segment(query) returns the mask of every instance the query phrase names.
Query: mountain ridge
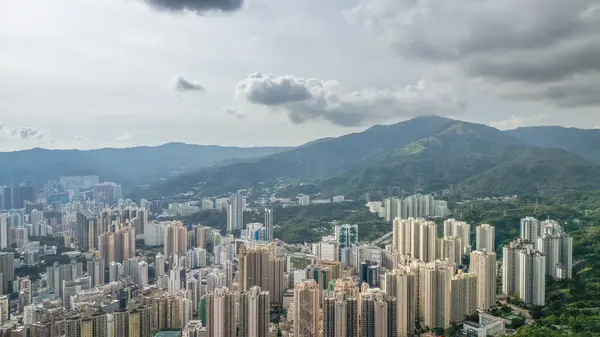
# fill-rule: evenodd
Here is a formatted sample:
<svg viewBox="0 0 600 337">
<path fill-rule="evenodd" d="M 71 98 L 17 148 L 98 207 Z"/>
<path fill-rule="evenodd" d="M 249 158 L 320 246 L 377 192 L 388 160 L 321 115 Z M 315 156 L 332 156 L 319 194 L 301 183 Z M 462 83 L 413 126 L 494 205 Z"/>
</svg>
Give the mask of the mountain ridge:
<svg viewBox="0 0 600 337">
<path fill-rule="evenodd" d="M 13 184 L 28 180 L 39 186 L 48 180 L 55 179 L 62 175 L 99 174 L 103 180 L 111 180 L 124 184 L 148 183 L 167 176 L 179 170 L 196 169 L 218 164 L 223 161 L 263 156 L 290 149 L 283 147 L 260 147 L 254 148 L 226 147 L 214 145 L 199 145 L 173 142 L 155 146 L 144 146 L 124 148 L 106 148 L 87 150 L 72 149 L 66 150 L 58 150 L 38 148 L 9 152 L 0 152 L 0 183 Z"/>
<path fill-rule="evenodd" d="M 214 145 L 198 145 L 174 142 L 156 146 L 83 150 L 59 150 L 37 149 L 15 152 L 0 152 L 0 162 L 8 162 L 5 156 L 12 156 L 12 164 L 17 163 L 17 169 L 0 168 L 0 184 L 9 176 L 26 179 L 28 175 L 37 175 L 39 170 L 50 168 L 50 172 L 41 178 L 56 179 L 56 175 L 83 174 L 101 174 L 103 179 L 134 185 L 151 182 L 151 187 L 142 191 L 153 198 L 192 190 L 199 196 L 223 195 L 239 189 L 272 186 L 282 179 L 291 185 L 308 182 L 317 186 L 314 190 L 322 196 L 341 194 L 357 197 L 364 193 L 379 192 L 386 194 L 439 191 L 454 186 L 455 191 L 469 195 L 513 193 L 550 193 L 555 190 L 600 188 L 596 177 L 600 160 L 600 149 L 596 150 L 594 144 L 600 144 L 600 130 L 587 130 L 557 127 L 531 127 L 504 131 L 485 125 L 436 116 L 423 116 L 390 125 L 375 125 L 363 131 L 337 137 L 321 138 L 293 148 L 275 147 L 242 148 Z M 35 154 L 34 159 L 20 163 L 19 157 Z M 161 183 L 158 179 L 168 177 L 170 173 L 180 174 Z M 552 188 L 543 186 L 551 183 L 557 186 Z M 537 188 L 525 188 L 533 183 Z"/>
<path fill-rule="evenodd" d="M 532 127 L 524 127 L 506 131 L 505 132 L 516 138 L 520 139 L 532 145 L 545 148 L 560 148 L 577 154 L 593 162 L 600 164 L 600 135 L 600 129 L 583 129 L 558 126 L 536 126 Z"/>
<path fill-rule="evenodd" d="M 415 191 L 438 191 L 455 184 L 457 191 L 479 196 L 486 191 L 475 191 L 472 186 L 483 188 L 485 184 L 506 185 L 506 188 L 489 188 L 496 193 L 514 192 L 528 193 L 527 187 L 517 184 L 507 184 L 493 180 L 494 175 L 511 176 L 506 171 L 524 167 L 527 153 L 540 169 L 547 156 L 572 160 L 572 164 L 553 160 L 552 175 L 543 176 L 529 175 L 527 183 L 543 184 L 545 177 L 552 177 L 551 181 L 560 184 L 576 183 L 576 188 L 583 189 L 600 186 L 593 176 L 600 173 L 591 161 L 571 152 L 572 156 L 565 156 L 561 149 L 556 149 L 551 146 L 537 147 L 521 138 L 486 125 L 473 123 L 435 116 L 425 116 L 390 125 L 377 125 L 358 133 L 310 142 L 300 147 L 247 162 L 216 168 L 210 168 L 182 175 L 158 187 L 157 192 L 164 194 L 184 192 L 185 189 L 194 188 L 199 195 L 206 196 L 228 193 L 235 190 L 262 186 L 283 178 L 295 182 L 309 182 L 318 185 L 322 196 L 344 194 L 356 197 L 365 193 L 381 191 L 385 194 Z M 590 178 L 590 186 L 565 176 L 576 172 Z M 537 193 L 550 193 L 550 188 L 537 188 Z"/>
</svg>

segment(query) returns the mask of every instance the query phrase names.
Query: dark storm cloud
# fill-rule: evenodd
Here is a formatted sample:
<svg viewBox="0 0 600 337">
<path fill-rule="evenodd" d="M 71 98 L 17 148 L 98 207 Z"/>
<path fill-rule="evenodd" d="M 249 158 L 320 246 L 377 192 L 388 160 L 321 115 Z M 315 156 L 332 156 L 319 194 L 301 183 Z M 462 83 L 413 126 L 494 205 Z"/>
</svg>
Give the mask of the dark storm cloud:
<svg viewBox="0 0 600 337">
<path fill-rule="evenodd" d="M 448 66 L 456 70 L 457 74 L 503 87 L 514 83 L 513 91 L 516 96 L 520 95 L 522 90 L 537 90 L 537 97 L 555 102 L 570 102 L 570 106 L 585 106 L 596 100 L 574 89 L 581 87 L 576 81 L 580 75 L 595 77 L 594 86 L 600 86 L 600 5 L 597 0 L 498 0 L 415 1 L 411 0 L 360 0 L 359 5 L 345 12 L 346 17 L 350 23 L 363 24 L 388 41 L 397 55 L 404 58 Z M 561 90 L 560 94 L 574 94 L 570 99 L 551 100 L 550 88 L 559 84 L 563 87 L 571 85 L 573 90 Z"/>
<path fill-rule="evenodd" d="M 243 4 L 244 0 L 142 0 L 156 8 L 162 10 L 177 12 L 187 10 L 198 13 L 213 10 L 228 12 L 237 10 L 241 8 Z"/>
<path fill-rule="evenodd" d="M 385 90 L 370 88 L 354 91 L 349 91 L 343 88 L 339 82 L 333 80 L 309 79 L 302 78 L 291 75 L 277 76 L 260 73 L 254 73 L 238 83 L 236 90 L 236 97 L 253 104 L 265 106 L 277 111 L 286 113 L 290 121 L 296 125 L 311 120 L 325 120 L 339 126 L 350 127 L 393 119 L 435 114 L 442 115 L 458 114 L 464 104 L 434 90 L 428 86 L 426 82 L 422 81 L 415 85 L 396 90 Z"/>
</svg>

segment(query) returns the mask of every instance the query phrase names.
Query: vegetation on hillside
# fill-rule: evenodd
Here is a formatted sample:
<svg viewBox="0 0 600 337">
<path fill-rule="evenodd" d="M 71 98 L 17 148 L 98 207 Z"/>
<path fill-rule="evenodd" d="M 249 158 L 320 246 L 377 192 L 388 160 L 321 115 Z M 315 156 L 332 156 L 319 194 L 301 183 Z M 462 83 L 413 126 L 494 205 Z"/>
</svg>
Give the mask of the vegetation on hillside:
<svg viewBox="0 0 600 337">
<path fill-rule="evenodd" d="M 496 245 L 503 245 L 518 236 L 519 219 L 524 216 L 535 216 L 541 219 L 550 218 L 560 221 L 565 229 L 573 238 L 573 259 L 575 263 L 573 279 L 556 281 L 547 276 L 546 294 L 547 302 L 545 306 L 531 308 L 531 314 L 535 321 L 534 325 L 521 327 L 515 336 L 562 336 L 569 335 L 577 337 L 596 336 L 600 328 L 600 193 L 584 192 L 572 192 L 560 196 L 549 198 L 539 198 L 537 206 L 532 200 L 522 199 L 511 201 L 479 201 L 465 203 L 457 207 L 459 217 L 475 224 L 488 223 L 496 226 Z"/>
<path fill-rule="evenodd" d="M 391 225 L 370 212 L 363 202 L 344 202 L 342 203 L 316 204 L 299 207 L 279 207 L 274 209 L 274 237 L 289 243 L 317 242 L 322 236 L 333 234 L 332 221 L 337 221 L 341 224 L 357 224 L 359 231 L 359 241 L 371 241 L 390 231 Z M 226 212 L 210 210 L 211 211 L 202 211 L 185 219 L 195 224 L 198 223 L 225 231 L 227 223 Z M 264 223 L 264 212 L 244 212 L 244 223 L 259 222 Z"/>
<path fill-rule="evenodd" d="M 574 153 L 562 149 L 535 147 L 505 132 L 483 125 L 430 116 L 386 126 L 376 126 L 363 132 L 310 143 L 292 150 L 255 160 L 205 169 L 177 177 L 147 191 L 156 197 L 191 191 L 198 196 L 211 196 L 225 194 L 240 189 L 271 187 L 281 178 L 294 183 L 280 193 L 287 197 L 307 189 L 313 194 L 324 196 L 341 195 L 356 199 L 367 193 L 380 193 L 386 195 L 411 194 L 415 191 L 434 192 L 454 187 L 454 191 L 464 196 L 496 195 L 501 196 L 510 194 L 529 195 L 551 195 L 573 190 L 592 190 L 600 188 L 600 167 Z M 315 183 L 309 188 L 299 188 L 299 183 Z"/>
<path fill-rule="evenodd" d="M 586 129 L 568 128 L 557 126 L 538 126 L 534 127 L 524 127 L 513 130 L 505 131 L 510 135 L 537 147 L 554 148 L 560 148 L 576 154 L 593 162 L 600 164 L 600 147 L 597 145 L 600 144 L 600 130 L 596 129 L 590 130 Z"/>
</svg>

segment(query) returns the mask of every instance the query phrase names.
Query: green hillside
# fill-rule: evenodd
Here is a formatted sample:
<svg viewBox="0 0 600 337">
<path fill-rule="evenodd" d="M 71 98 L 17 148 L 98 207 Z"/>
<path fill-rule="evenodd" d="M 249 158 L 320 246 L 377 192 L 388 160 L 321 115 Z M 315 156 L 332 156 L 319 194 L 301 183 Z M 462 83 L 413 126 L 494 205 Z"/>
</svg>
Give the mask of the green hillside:
<svg viewBox="0 0 600 337">
<path fill-rule="evenodd" d="M 204 196 L 228 193 L 237 189 L 271 186 L 279 179 L 284 178 L 294 184 L 284 192 L 292 195 L 299 183 L 314 182 L 313 192 L 325 196 L 340 194 L 355 198 L 365 193 L 379 193 L 384 195 L 421 192 L 432 192 L 448 189 L 452 186 L 454 191 L 470 196 L 520 194 L 545 194 L 562 191 L 595 189 L 600 187 L 600 170 L 589 161 L 566 150 L 548 147 L 536 147 L 507 133 L 488 126 L 432 116 L 427 116 L 392 125 L 373 127 L 361 133 L 352 134 L 341 137 L 318 140 L 292 150 L 248 161 L 205 169 L 180 176 L 146 191 L 154 196 L 166 195 L 193 190 L 198 194 Z"/>
<path fill-rule="evenodd" d="M 506 131 L 506 133 L 510 135 L 534 146 L 548 148 L 559 148 L 576 154 L 595 163 L 600 164 L 600 130 L 594 129 L 586 129 L 568 128 L 556 126 L 540 126 L 536 127 L 527 127 Z"/>
</svg>

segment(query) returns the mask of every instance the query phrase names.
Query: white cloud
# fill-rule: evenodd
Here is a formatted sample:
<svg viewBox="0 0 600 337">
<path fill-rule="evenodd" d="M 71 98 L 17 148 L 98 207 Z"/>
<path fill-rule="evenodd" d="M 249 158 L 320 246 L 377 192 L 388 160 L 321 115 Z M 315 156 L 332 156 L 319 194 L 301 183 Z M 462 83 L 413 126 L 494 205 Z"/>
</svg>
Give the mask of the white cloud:
<svg viewBox="0 0 600 337">
<path fill-rule="evenodd" d="M 28 126 L 22 126 L 18 128 L 8 126 L 4 123 L 0 123 L 0 136 L 4 136 L 17 139 L 22 139 L 26 140 L 31 139 L 35 139 L 39 140 L 44 138 L 44 134 L 37 128 Z"/>
<path fill-rule="evenodd" d="M 307 79 L 291 75 L 277 76 L 257 72 L 250 75 L 245 79 L 239 82 L 236 88 L 236 97 L 253 104 L 265 106 L 278 111 L 286 112 L 291 122 L 295 124 L 299 124 L 307 121 L 323 119 L 337 125 L 346 127 L 363 125 L 400 118 L 404 119 L 415 116 L 436 114 L 441 115 L 460 114 L 464 108 L 464 102 L 457 100 L 444 92 L 441 92 L 428 82 L 423 79 L 416 84 L 397 89 L 386 89 L 366 88 L 358 90 L 349 90 L 345 88 L 337 81 L 312 78 Z"/>
<path fill-rule="evenodd" d="M 124 142 L 129 141 L 133 139 L 133 136 L 129 134 L 126 133 L 116 138 L 117 141 Z"/>
<path fill-rule="evenodd" d="M 23 126 L 18 129 L 13 130 L 15 136 L 25 139 L 30 139 L 34 138 L 41 139 L 43 136 L 39 129 L 33 127 Z"/>
</svg>

